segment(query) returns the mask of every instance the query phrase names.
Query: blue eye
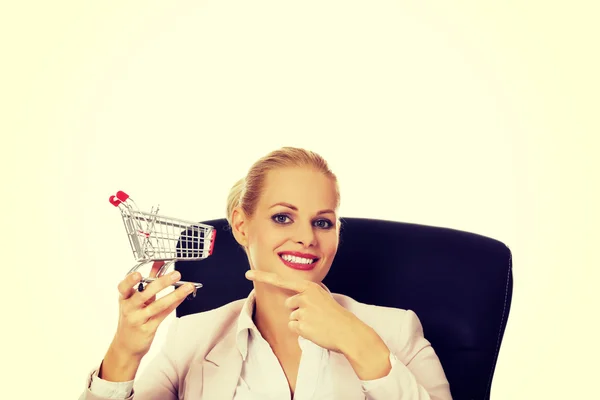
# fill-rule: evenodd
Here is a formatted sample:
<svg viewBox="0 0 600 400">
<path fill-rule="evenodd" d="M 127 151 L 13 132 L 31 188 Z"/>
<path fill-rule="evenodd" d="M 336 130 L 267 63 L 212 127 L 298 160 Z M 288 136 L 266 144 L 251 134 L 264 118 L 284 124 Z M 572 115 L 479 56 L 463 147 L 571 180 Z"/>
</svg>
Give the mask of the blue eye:
<svg viewBox="0 0 600 400">
<path fill-rule="evenodd" d="M 329 229 L 333 227 L 333 223 L 330 221 L 326 219 L 323 219 L 315 221 L 315 226 L 322 229 Z"/>
<path fill-rule="evenodd" d="M 293 222 L 289 215 L 285 214 L 275 214 L 271 218 L 274 222 L 278 224 L 285 225 L 289 224 Z M 326 219 L 320 219 L 313 222 L 313 226 L 314 226 L 320 229 L 325 229 L 325 230 L 333 228 L 334 224 L 330 220 Z"/>
<path fill-rule="evenodd" d="M 289 216 L 288 216 L 284 214 L 277 214 L 272 217 L 272 219 L 273 221 L 279 224 L 284 224 L 289 223 L 286 221 L 290 219 Z"/>
</svg>

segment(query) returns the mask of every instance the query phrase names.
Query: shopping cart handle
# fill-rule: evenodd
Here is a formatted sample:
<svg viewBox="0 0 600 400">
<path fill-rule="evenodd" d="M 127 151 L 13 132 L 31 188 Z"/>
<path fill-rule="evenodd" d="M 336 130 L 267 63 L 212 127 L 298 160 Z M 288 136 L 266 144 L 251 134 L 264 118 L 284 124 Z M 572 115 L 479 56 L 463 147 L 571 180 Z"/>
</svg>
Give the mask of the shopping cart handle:
<svg viewBox="0 0 600 400">
<path fill-rule="evenodd" d="M 170 285 L 176 288 L 177 288 L 187 283 L 191 283 L 194 287 L 194 289 L 191 295 L 195 298 L 197 289 L 202 288 L 203 284 L 199 283 L 184 281 L 178 281 Z M 143 291 L 144 288 L 143 283 L 149 284 L 150 283 L 156 280 L 158 278 L 153 278 L 147 277 L 149 278 L 142 278 L 142 279 L 138 288 L 139 291 Z"/>
<path fill-rule="evenodd" d="M 118 191 L 115 197 L 114 195 L 109 198 L 110 203 L 117 207 L 123 202 L 124 202 L 130 197 L 126 193 L 122 191 Z"/>
</svg>

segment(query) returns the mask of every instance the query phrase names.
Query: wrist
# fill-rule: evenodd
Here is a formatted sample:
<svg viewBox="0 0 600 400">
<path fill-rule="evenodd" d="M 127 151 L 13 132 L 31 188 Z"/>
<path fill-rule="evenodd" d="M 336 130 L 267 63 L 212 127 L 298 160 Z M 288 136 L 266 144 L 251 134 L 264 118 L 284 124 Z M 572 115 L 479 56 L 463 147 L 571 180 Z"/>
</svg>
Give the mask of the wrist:
<svg viewBox="0 0 600 400">
<path fill-rule="evenodd" d="M 390 352 L 386 344 L 380 337 L 371 327 L 366 326 L 355 335 L 349 336 L 349 340 L 343 344 L 342 352 L 349 362 L 359 378 L 364 381 L 378 379 L 388 375 L 391 369 L 390 356 Z"/>
<path fill-rule="evenodd" d="M 350 358 L 356 358 L 367 349 L 381 340 L 377 333 L 372 328 L 361 321 L 357 321 L 350 329 L 346 330 L 352 334 L 343 335 L 343 340 L 339 341 L 339 352 Z"/>
<path fill-rule="evenodd" d="M 112 344 L 109 348 L 102 362 L 98 375 L 100 379 L 112 382 L 124 382 L 134 380 L 142 358 L 138 356 L 134 355 L 120 349 L 118 345 Z"/>
</svg>

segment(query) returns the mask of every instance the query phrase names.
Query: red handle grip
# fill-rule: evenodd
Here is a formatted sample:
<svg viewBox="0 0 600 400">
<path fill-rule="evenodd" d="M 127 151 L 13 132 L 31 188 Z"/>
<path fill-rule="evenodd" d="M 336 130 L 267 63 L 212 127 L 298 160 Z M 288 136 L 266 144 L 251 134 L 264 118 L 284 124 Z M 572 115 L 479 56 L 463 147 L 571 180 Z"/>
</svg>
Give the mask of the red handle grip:
<svg viewBox="0 0 600 400">
<path fill-rule="evenodd" d="M 109 198 L 109 202 L 116 207 L 118 207 L 121 203 L 126 201 L 129 197 L 126 193 L 122 191 L 118 191 L 115 197 L 114 195 Z"/>
</svg>

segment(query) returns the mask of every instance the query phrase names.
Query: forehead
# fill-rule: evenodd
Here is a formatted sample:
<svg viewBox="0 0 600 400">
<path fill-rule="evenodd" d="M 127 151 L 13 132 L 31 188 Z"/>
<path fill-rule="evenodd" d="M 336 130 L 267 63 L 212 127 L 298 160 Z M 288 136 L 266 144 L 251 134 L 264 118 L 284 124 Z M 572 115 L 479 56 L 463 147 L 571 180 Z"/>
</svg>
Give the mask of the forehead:
<svg viewBox="0 0 600 400">
<path fill-rule="evenodd" d="M 280 202 L 286 202 L 298 207 L 299 211 L 318 211 L 324 209 L 335 209 L 337 200 L 335 185 L 333 181 L 322 173 L 311 168 L 281 168 L 272 170 L 267 173 L 258 207 L 269 207 L 274 204 Z"/>
</svg>

